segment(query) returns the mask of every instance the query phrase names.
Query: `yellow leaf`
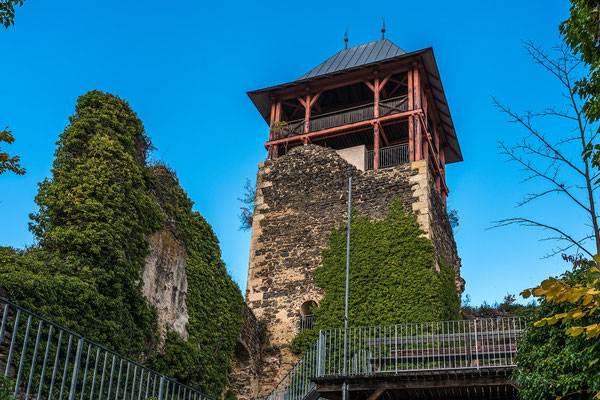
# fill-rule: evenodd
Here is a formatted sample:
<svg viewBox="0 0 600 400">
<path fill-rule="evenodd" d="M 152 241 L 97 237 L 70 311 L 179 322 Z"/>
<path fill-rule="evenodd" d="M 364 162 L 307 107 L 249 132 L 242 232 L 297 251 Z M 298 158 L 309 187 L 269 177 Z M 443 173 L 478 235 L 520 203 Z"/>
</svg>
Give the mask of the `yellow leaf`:
<svg viewBox="0 0 600 400">
<path fill-rule="evenodd" d="M 591 270 L 591 272 L 600 272 L 600 269 L 597 267 L 592 267 Z"/>
<path fill-rule="evenodd" d="M 582 332 L 583 334 L 584 328 L 582 327 L 572 327 L 568 329 L 567 328 L 566 334 L 571 336 L 574 337 L 580 335 Z"/>
<path fill-rule="evenodd" d="M 526 299 L 530 297 L 531 295 L 531 290 L 529 289 L 525 289 L 525 290 L 521 292 L 521 296 Z"/>
<path fill-rule="evenodd" d="M 551 316 L 553 317 L 546 318 L 547 322 L 548 325 L 550 326 L 556 324 L 558 322 L 558 318 L 555 316 Z"/>
<path fill-rule="evenodd" d="M 584 312 L 578 311 L 573 314 L 573 319 L 576 320 L 583 318 L 586 314 Z"/>
<path fill-rule="evenodd" d="M 539 288 L 534 288 L 532 291 L 533 295 L 538 297 L 543 296 L 546 292 L 547 291 L 543 289 L 538 287 Z"/>
<path fill-rule="evenodd" d="M 582 303 L 584 306 L 590 304 L 593 299 L 593 296 L 591 295 L 585 295 Z"/>
<path fill-rule="evenodd" d="M 586 331 L 586 335 L 587 339 L 589 339 L 597 337 L 600 335 L 600 326 L 597 325 L 599 324 L 594 324 L 586 327 L 585 326 Z"/>
<path fill-rule="evenodd" d="M 553 282 L 549 279 L 547 279 L 543 281 L 542 280 L 541 287 L 546 290 L 550 289 L 553 284 Z"/>
<path fill-rule="evenodd" d="M 594 256 L 593 257 L 594 261 L 596 261 L 596 263 L 600 264 L 600 255 L 596 255 Z"/>
<path fill-rule="evenodd" d="M 534 324 L 535 327 L 541 327 L 545 325 L 546 325 L 546 320 L 544 319 L 541 320 L 537 321 Z"/>
</svg>

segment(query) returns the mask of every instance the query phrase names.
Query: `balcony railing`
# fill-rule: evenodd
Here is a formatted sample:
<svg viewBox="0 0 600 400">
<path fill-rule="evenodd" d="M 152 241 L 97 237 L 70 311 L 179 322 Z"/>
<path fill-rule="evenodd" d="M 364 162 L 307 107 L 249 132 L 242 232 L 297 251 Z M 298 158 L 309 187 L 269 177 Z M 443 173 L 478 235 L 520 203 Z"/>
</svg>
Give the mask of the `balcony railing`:
<svg viewBox="0 0 600 400">
<path fill-rule="evenodd" d="M 347 125 L 372 119 L 374 118 L 374 104 L 370 103 L 365 105 L 349 108 L 343 110 L 322 114 L 309 119 L 309 132 L 314 132 L 334 127 Z M 305 134 L 304 119 L 278 123 L 271 128 L 273 140 L 283 139 L 303 134 Z M 385 116 L 400 113 L 408 110 L 408 102 L 406 96 L 393 98 L 380 101 L 379 110 L 380 116 Z"/>
<path fill-rule="evenodd" d="M 394 166 L 409 162 L 410 161 L 408 144 L 401 144 L 392 146 L 380 148 L 379 153 L 379 167 L 382 168 Z M 374 168 L 374 152 L 374 150 L 367 151 L 366 169 L 369 170 Z"/>
<path fill-rule="evenodd" d="M 312 330 L 314 325 L 315 317 L 314 315 L 305 315 L 300 317 L 299 325 L 298 327 L 300 332 L 307 330 Z"/>
<path fill-rule="evenodd" d="M 483 319 L 349 328 L 346 333 L 341 329 L 333 329 L 321 330 L 315 344 L 307 350 L 292 369 L 265 399 L 270 400 L 301 400 L 314 389 L 315 385 L 311 378 L 322 377 L 367 376 L 440 370 L 489 369 L 500 367 L 514 367 L 516 363 L 514 358 L 526 327 L 524 319 L 516 317 Z"/>
</svg>

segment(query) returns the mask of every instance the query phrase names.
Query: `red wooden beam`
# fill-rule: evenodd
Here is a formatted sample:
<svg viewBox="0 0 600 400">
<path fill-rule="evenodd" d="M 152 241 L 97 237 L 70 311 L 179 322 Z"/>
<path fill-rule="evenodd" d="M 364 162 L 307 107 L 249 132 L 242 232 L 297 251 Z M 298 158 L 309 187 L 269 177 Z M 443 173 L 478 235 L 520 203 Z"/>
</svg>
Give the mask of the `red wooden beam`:
<svg viewBox="0 0 600 400">
<path fill-rule="evenodd" d="M 378 123 L 379 125 L 379 129 L 382 137 L 386 146 L 389 146 L 390 144 L 390 142 L 387 137 L 384 130 L 382 125 Z"/>
<path fill-rule="evenodd" d="M 303 103 L 305 107 L 304 126 L 304 131 L 306 134 L 309 133 L 309 128 L 311 109 L 311 96 L 310 92 L 306 95 L 306 99 L 304 103 Z M 306 142 L 303 144 L 307 144 Z"/>
<path fill-rule="evenodd" d="M 418 68 L 416 63 L 413 63 L 413 96 L 414 108 L 421 108 L 421 103 L 420 80 Z M 414 136 L 414 142 L 415 160 L 422 160 L 422 141 L 421 124 L 417 123 L 413 125 L 415 129 Z"/>
</svg>

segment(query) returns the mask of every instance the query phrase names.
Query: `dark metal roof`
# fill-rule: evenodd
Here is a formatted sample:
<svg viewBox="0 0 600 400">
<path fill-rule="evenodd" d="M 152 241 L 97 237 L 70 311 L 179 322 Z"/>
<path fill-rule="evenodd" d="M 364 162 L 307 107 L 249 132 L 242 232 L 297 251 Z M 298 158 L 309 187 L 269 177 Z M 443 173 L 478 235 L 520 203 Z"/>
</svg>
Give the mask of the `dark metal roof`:
<svg viewBox="0 0 600 400">
<path fill-rule="evenodd" d="M 406 54 L 406 52 L 387 39 L 380 40 L 368 43 L 342 50 L 299 78 L 298 81 L 345 70 L 357 67 L 362 65 L 369 64 Z"/>
</svg>

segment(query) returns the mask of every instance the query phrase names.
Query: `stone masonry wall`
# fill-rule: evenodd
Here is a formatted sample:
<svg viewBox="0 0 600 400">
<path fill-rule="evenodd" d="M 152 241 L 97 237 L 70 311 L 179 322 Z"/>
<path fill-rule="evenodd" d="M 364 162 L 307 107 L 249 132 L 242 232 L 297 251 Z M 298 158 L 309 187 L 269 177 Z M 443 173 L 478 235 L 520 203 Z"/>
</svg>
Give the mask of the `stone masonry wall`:
<svg viewBox="0 0 600 400">
<path fill-rule="evenodd" d="M 229 377 L 232 390 L 239 400 L 250 400 L 258 397 L 259 387 L 258 375 L 261 367 L 264 330 L 257 320 L 253 313 L 245 303 L 242 315 L 242 326 L 236 343 L 233 361 L 233 370 Z"/>
<path fill-rule="evenodd" d="M 388 213 L 390 204 L 400 196 L 403 200 L 405 209 L 416 213 L 421 226 L 430 234 L 441 237 L 433 241 L 437 251 L 452 263 L 458 259 L 453 238 L 445 223 L 436 220 L 447 218 L 443 204 L 432 195 L 431 177 L 423 161 L 375 171 L 360 171 L 346 161 L 333 150 L 314 145 L 293 148 L 286 156 L 260 163 L 257 176 L 255 210 L 253 223 L 246 300 L 248 305 L 260 322 L 266 324 L 266 340 L 270 347 L 264 349 L 259 377 L 259 395 L 265 395 L 279 382 L 298 358 L 288 350 L 295 333 L 301 305 L 308 300 L 319 301 L 323 295 L 312 279 L 311 272 L 321 261 L 321 250 L 327 246 L 327 241 L 332 228 L 347 221 L 347 184 L 349 175 L 353 176 L 353 207 L 362 215 L 380 219 Z M 454 267 L 459 270 L 459 263 Z"/>
</svg>

